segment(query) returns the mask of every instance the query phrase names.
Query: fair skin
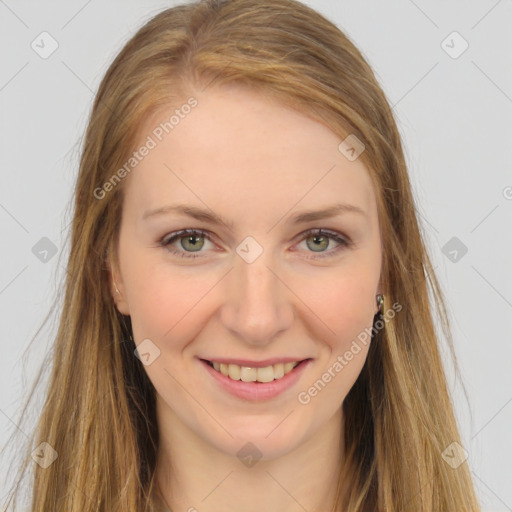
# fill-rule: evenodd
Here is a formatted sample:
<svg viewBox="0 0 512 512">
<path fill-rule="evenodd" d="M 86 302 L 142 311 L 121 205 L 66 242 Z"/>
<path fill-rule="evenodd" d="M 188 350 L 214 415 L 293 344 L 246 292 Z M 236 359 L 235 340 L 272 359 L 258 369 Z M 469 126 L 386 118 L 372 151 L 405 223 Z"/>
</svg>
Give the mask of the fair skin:
<svg viewBox="0 0 512 512">
<path fill-rule="evenodd" d="M 119 264 L 113 272 L 119 293 L 114 293 L 119 311 L 130 316 L 136 345 L 148 338 L 161 352 L 145 369 L 156 390 L 160 441 L 156 476 L 163 496 L 173 511 L 223 512 L 230 510 L 278 512 L 325 511 L 332 507 L 342 453 L 339 443 L 343 427 L 341 404 L 363 368 L 369 347 L 365 345 L 308 404 L 299 403 L 298 394 L 313 385 L 365 328 L 371 328 L 377 307 L 382 254 L 376 199 L 369 174 L 360 158 L 350 162 L 337 148 L 342 140 L 323 124 L 241 86 L 226 85 L 193 92 L 198 104 L 141 162 L 127 179 L 119 244 Z M 291 388 L 270 399 L 255 401 L 233 396 L 224 390 L 199 360 L 229 357 L 260 361 L 272 357 L 289 357 L 312 360 Z M 214 213 L 233 223 L 231 228 L 173 213 L 142 219 L 146 211 L 177 203 L 186 203 Z M 290 220 L 304 210 L 319 210 L 340 202 L 358 206 L 364 213 L 347 211 L 337 216 L 295 224 Z M 157 242 L 182 229 L 200 229 L 212 235 L 210 240 L 198 234 L 194 245 L 186 233 L 171 244 L 175 250 L 198 258 L 179 257 Z M 235 250 L 250 235 L 264 251 L 250 264 Z M 250 441 L 262 456 L 255 465 L 244 465 L 236 453 Z M 168 119 L 177 105 L 161 110 L 141 131 L 141 144 L 161 120 Z M 301 234 L 318 227 L 350 239 L 354 243 L 346 248 L 332 238 Z"/>
</svg>

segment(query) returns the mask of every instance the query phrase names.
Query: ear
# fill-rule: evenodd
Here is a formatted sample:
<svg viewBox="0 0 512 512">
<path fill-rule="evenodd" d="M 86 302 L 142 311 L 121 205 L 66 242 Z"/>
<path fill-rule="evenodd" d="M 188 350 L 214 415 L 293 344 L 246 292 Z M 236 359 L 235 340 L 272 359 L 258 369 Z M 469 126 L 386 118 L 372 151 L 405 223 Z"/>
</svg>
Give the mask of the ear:
<svg viewBox="0 0 512 512">
<path fill-rule="evenodd" d="M 110 254 L 108 263 L 109 269 L 109 285 L 112 296 L 118 310 L 121 314 L 129 316 L 130 312 L 128 303 L 126 299 L 125 288 L 124 284 L 117 261 L 116 262 Z"/>
<path fill-rule="evenodd" d="M 375 315 L 379 313 L 379 305 L 377 299 L 378 294 L 385 295 L 381 279 L 379 281 L 377 289 L 375 296 L 375 311 L 374 313 Z"/>
</svg>

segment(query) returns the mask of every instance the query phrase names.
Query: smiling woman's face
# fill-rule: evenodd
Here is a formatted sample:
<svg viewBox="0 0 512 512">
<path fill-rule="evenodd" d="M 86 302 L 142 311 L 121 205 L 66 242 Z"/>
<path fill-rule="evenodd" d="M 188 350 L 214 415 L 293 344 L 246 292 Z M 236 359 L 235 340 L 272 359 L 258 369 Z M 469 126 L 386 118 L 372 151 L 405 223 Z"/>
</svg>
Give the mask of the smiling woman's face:
<svg viewBox="0 0 512 512">
<path fill-rule="evenodd" d="M 269 459 L 284 454 L 340 421 L 341 404 L 360 373 L 369 348 L 363 344 L 350 360 L 344 356 L 360 333 L 372 326 L 381 269 L 381 245 L 376 200 L 369 173 L 359 158 L 350 162 L 338 149 L 341 139 L 320 122 L 238 86 L 221 86 L 195 96 L 199 103 L 159 142 L 152 132 L 161 122 L 170 118 L 176 107 L 160 111 L 141 132 L 140 145 L 150 136 L 158 143 L 127 177 L 120 236 L 117 306 L 122 313 L 130 315 L 136 345 L 144 341 L 145 369 L 156 390 L 159 428 L 202 439 L 211 447 L 233 456 L 249 440 Z M 234 382 L 201 360 L 218 361 L 249 360 L 268 367 L 269 360 L 309 361 L 271 384 Z M 185 205 L 223 219 L 227 225 L 173 211 L 151 215 L 147 212 L 170 206 Z M 352 205 L 333 216 L 297 221 L 298 214 L 322 210 L 341 204 Z M 322 384 L 315 396 L 310 392 L 307 405 L 298 398 L 320 379 Z M 279 365 L 274 376 L 269 369 L 258 372 L 263 381 L 282 375 Z M 202 230 L 171 240 L 172 235 L 184 229 Z M 259 375 L 257 370 L 242 369 L 242 375 Z M 325 234 L 306 233 L 320 227 Z M 236 379 L 237 366 L 228 369 Z"/>
</svg>

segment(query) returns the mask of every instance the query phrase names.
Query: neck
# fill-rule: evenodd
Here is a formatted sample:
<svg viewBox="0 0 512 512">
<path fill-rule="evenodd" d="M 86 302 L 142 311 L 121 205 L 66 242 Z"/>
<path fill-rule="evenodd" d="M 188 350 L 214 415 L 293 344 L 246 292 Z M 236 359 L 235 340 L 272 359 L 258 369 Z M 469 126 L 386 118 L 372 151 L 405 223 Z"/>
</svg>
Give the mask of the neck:
<svg viewBox="0 0 512 512">
<path fill-rule="evenodd" d="M 241 458 L 226 453 L 199 437 L 176 417 L 169 408 L 160 406 L 158 410 L 160 441 L 155 478 L 160 495 L 171 511 L 204 512 L 224 512 L 228 510 L 243 510 L 247 512 L 296 512 L 303 509 L 312 512 L 334 511 L 335 499 L 342 457 L 342 411 L 338 411 L 322 428 L 290 450 L 282 450 L 282 455 L 274 458 L 263 457 L 254 463 L 243 463 Z"/>
</svg>

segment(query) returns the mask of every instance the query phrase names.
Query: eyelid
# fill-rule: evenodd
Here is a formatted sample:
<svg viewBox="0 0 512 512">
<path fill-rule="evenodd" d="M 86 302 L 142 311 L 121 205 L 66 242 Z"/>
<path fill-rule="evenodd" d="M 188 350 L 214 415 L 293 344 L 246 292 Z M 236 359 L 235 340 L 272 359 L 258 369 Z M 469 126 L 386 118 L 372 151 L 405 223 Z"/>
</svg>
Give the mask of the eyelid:
<svg viewBox="0 0 512 512">
<path fill-rule="evenodd" d="M 211 241 L 212 237 L 210 233 L 206 231 L 199 228 L 186 228 L 164 235 L 160 241 L 162 244 L 168 243 L 172 240 L 173 241 L 187 235 L 197 235 L 206 238 Z"/>
<path fill-rule="evenodd" d="M 296 236 L 293 240 L 303 241 L 312 236 L 326 236 L 330 239 L 335 241 L 338 245 L 338 246 L 330 250 L 318 252 L 316 256 L 314 251 L 309 253 L 311 256 L 306 256 L 307 259 L 320 260 L 318 259 L 333 257 L 337 255 L 341 251 L 352 247 L 355 245 L 351 238 L 344 234 L 337 231 L 321 228 L 311 228 Z"/>
<path fill-rule="evenodd" d="M 213 243 L 213 237 L 208 231 L 198 228 L 185 228 L 165 235 L 158 241 L 158 245 L 170 251 L 171 253 L 174 252 L 178 253 L 183 251 L 174 251 L 170 249 L 170 245 L 181 238 L 188 236 L 195 236 L 204 238 Z M 195 253 L 191 252 L 187 253 L 192 255 Z"/>
<path fill-rule="evenodd" d="M 346 235 L 337 231 L 321 228 L 311 228 L 302 232 L 292 239 L 294 243 L 304 241 L 309 237 L 314 235 L 319 236 L 325 236 L 334 241 L 339 245 L 333 249 L 318 252 L 316 256 L 314 251 L 310 253 L 314 256 L 306 256 L 306 259 L 318 260 L 322 258 L 332 257 L 342 250 L 354 246 L 354 242 Z M 205 238 L 212 243 L 214 236 L 207 231 L 199 228 L 186 228 L 167 234 L 158 241 L 158 245 L 162 247 L 173 254 L 183 258 L 201 258 L 201 251 L 193 252 L 181 251 L 171 248 L 171 244 L 187 235 Z"/>
</svg>

